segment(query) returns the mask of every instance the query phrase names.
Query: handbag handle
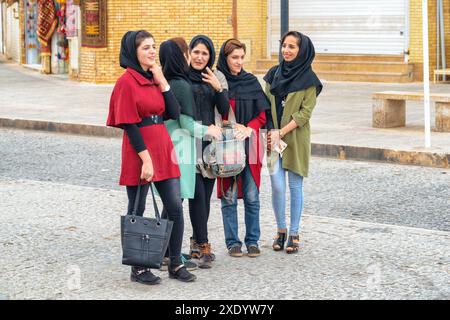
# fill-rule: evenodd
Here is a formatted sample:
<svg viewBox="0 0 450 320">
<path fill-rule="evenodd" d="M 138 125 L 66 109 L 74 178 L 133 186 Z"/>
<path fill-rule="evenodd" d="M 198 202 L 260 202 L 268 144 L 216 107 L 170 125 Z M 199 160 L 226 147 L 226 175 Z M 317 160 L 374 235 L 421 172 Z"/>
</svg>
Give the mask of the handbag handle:
<svg viewBox="0 0 450 320">
<path fill-rule="evenodd" d="M 159 224 L 161 219 L 159 211 L 155 198 L 153 188 L 153 184 L 151 181 L 149 187 L 151 190 L 153 200 L 153 204 L 155 212 L 155 216 L 157 220 L 157 224 Z M 134 207 L 132 213 L 133 216 L 136 216 L 139 202 L 140 196 L 141 186 L 141 179 L 139 179 L 139 180 L 136 197 L 135 198 L 135 202 Z"/>
</svg>

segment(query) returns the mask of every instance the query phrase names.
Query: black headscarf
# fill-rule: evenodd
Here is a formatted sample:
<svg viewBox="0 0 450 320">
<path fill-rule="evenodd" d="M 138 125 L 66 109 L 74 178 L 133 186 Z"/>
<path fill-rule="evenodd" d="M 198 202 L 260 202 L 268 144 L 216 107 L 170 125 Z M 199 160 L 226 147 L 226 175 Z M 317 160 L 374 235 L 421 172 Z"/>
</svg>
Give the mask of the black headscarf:
<svg viewBox="0 0 450 320">
<path fill-rule="evenodd" d="M 167 40 L 160 44 L 159 57 L 162 68 L 163 73 L 167 80 L 178 79 L 183 79 L 189 82 L 188 73 L 188 67 L 186 59 L 182 51 L 175 42 L 171 40 Z"/>
<path fill-rule="evenodd" d="M 255 118 L 261 112 L 270 109 L 270 104 L 257 78 L 253 74 L 249 73 L 242 69 L 238 75 L 233 75 L 229 69 L 224 51 L 225 46 L 231 39 L 225 41 L 221 48 L 218 60 L 217 69 L 225 75 L 229 86 L 229 97 L 236 100 L 236 119 L 239 124 L 247 125 L 249 121 Z"/>
<path fill-rule="evenodd" d="M 312 86 L 316 86 L 316 95 L 319 95 L 322 89 L 322 84 L 312 69 L 311 65 L 315 56 L 315 50 L 312 42 L 309 37 L 298 32 L 296 32 L 301 39 L 300 49 L 296 58 L 292 62 L 287 62 L 284 60 L 278 65 L 271 68 L 263 79 L 270 84 L 270 92 L 275 96 L 284 97 L 290 93 L 306 89 Z"/>
<path fill-rule="evenodd" d="M 185 57 L 179 46 L 172 40 L 167 40 L 160 44 L 159 57 L 163 73 L 166 79 L 170 82 L 173 80 L 183 80 L 186 86 L 191 90 L 190 81 L 188 77 L 188 65 Z M 195 103 L 192 95 L 190 103 L 183 99 L 187 98 L 174 87 L 174 93 L 181 106 L 181 113 L 193 117 L 196 113 Z"/>
<path fill-rule="evenodd" d="M 259 97 L 262 92 L 262 88 L 257 79 L 253 74 L 246 72 L 243 68 L 238 75 L 233 75 L 230 70 L 227 63 L 227 59 L 224 52 L 224 49 L 226 45 L 232 38 L 223 43 L 220 52 L 217 67 L 225 76 L 227 80 L 229 87 L 229 94 L 230 98 L 234 98 L 238 97 L 241 99 L 255 99 L 255 97 Z"/>
<path fill-rule="evenodd" d="M 189 77 L 192 82 L 204 83 L 203 78 L 201 74 L 204 72 L 206 73 L 205 69 L 208 67 L 211 69 L 214 64 L 215 60 L 215 52 L 214 45 L 211 39 L 208 37 L 204 35 L 196 35 L 191 41 L 189 45 L 189 50 L 193 50 L 195 46 L 199 43 L 204 43 L 207 48 L 209 52 L 210 56 L 209 60 L 204 70 L 198 70 L 194 69 L 191 65 L 189 68 Z"/>
<path fill-rule="evenodd" d="M 120 57 L 119 61 L 122 68 L 131 68 L 136 71 L 149 80 L 153 80 L 153 74 L 149 71 L 144 71 L 141 66 L 138 60 L 137 55 L 136 40 L 136 36 L 141 30 L 137 31 L 129 31 L 125 33 L 121 40 Z"/>
</svg>

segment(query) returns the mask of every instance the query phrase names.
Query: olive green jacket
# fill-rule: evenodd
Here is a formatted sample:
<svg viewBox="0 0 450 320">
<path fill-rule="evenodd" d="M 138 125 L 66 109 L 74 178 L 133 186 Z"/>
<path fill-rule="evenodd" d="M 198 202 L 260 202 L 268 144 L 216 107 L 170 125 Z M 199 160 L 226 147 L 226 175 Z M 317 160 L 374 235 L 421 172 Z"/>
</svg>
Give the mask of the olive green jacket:
<svg viewBox="0 0 450 320">
<path fill-rule="evenodd" d="M 278 124 L 275 101 L 275 97 L 270 92 L 270 85 L 266 84 L 265 92 L 271 103 L 271 112 L 275 129 L 280 129 L 287 125 L 291 120 L 295 121 L 298 127 L 284 136 L 283 141 L 287 143 L 287 148 L 284 150 L 282 158 L 282 167 L 304 177 L 308 177 L 309 163 L 311 155 L 310 130 L 310 118 L 313 110 L 316 104 L 316 88 L 313 86 L 305 90 L 289 93 L 286 99 L 284 110 L 281 121 L 281 125 Z M 277 152 L 269 152 L 268 161 L 269 172 L 273 172 L 273 168 L 279 157 Z"/>
</svg>

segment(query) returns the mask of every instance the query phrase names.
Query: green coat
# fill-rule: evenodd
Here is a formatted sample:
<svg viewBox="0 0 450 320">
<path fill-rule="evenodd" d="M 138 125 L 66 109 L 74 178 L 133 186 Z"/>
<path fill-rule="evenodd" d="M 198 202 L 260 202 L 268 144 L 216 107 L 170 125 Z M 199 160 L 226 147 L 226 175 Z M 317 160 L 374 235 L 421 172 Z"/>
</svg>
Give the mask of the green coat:
<svg viewBox="0 0 450 320">
<path fill-rule="evenodd" d="M 292 119 L 296 122 L 298 127 L 284 136 L 283 141 L 287 143 L 287 147 L 283 153 L 282 162 L 282 167 L 304 177 L 308 177 L 309 163 L 311 155 L 310 130 L 310 118 L 316 103 L 316 88 L 313 86 L 305 90 L 289 93 L 285 102 L 284 110 L 281 121 L 281 126 L 278 124 L 275 101 L 275 97 L 270 92 L 270 85 L 266 84 L 265 92 L 271 103 L 271 111 L 275 129 L 279 129 L 285 127 Z M 278 153 L 274 152 L 270 152 L 268 159 L 268 166 L 271 173 L 278 158 Z"/>
<path fill-rule="evenodd" d="M 173 142 L 175 151 L 181 174 L 180 180 L 181 190 L 181 197 L 184 199 L 193 199 L 195 194 L 196 168 L 197 159 L 196 148 L 196 138 L 202 139 L 206 132 L 208 127 L 200 124 L 191 117 L 181 113 L 179 120 L 166 120 L 165 124 Z M 183 80 L 171 80 L 170 85 L 176 98 L 183 110 L 193 110 L 193 94 L 188 83 Z"/>
</svg>

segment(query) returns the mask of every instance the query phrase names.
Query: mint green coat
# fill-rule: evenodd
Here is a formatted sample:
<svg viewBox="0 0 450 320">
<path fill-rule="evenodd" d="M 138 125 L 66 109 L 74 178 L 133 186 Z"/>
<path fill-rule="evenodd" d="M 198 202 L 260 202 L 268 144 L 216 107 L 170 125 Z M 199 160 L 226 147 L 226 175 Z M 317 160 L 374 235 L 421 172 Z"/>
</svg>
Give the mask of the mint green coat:
<svg viewBox="0 0 450 320">
<path fill-rule="evenodd" d="M 208 127 L 200 124 L 191 117 L 181 113 L 179 120 L 166 120 L 165 124 L 173 142 L 176 158 L 178 162 L 181 174 L 180 180 L 181 190 L 181 197 L 184 199 L 193 199 L 195 194 L 196 168 L 197 159 L 196 146 L 196 138 L 202 139 L 206 132 Z M 176 98 L 183 110 L 193 110 L 193 95 L 189 84 L 183 80 L 171 80 L 170 85 Z"/>
<path fill-rule="evenodd" d="M 287 147 L 283 153 L 282 162 L 282 167 L 304 177 L 308 177 L 309 163 L 311 155 L 311 146 L 310 137 L 311 133 L 310 124 L 310 120 L 312 112 L 316 104 L 316 88 L 313 86 L 305 90 L 289 93 L 286 99 L 283 115 L 281 120 L 281 124 L 278 124 L 275 101 L 275 97 L 270 92 L 270 85 L 266 83 L 265 92 L 271 103 L 271 112 L 275 128 L 280 129 L 287 125 L 291 120 L 295 121 L 298 127 L 284 136 L 283 141 L 287 143 Z M 269 152 L 268 161 L 269 172 L 273 172 L 273 168 L 279 157 L 277 152 Z"/>
</svg>

